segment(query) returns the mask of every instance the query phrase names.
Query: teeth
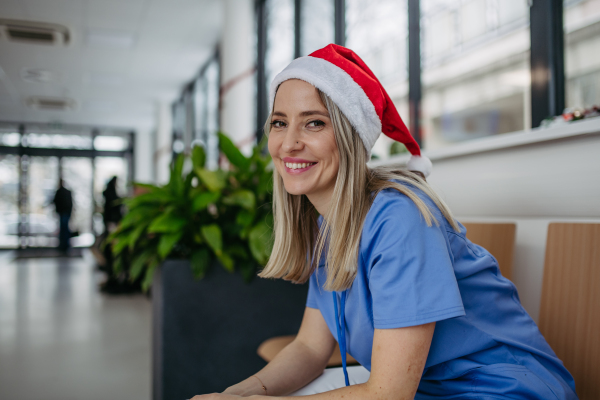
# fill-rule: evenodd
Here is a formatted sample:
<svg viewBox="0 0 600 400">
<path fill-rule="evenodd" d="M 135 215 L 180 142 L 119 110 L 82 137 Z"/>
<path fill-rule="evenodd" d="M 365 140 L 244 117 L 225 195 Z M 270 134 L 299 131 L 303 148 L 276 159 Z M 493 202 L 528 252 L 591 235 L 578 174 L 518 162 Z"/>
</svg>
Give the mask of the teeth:
<svg viewBox="0 0 600 400">
<path fill-rule="evenodd" d="M 305 168 L 309 166 L 316 164 L 314 163 L 284 163 L 287 168 L 292 169 L 300 169 Z"/>
</svg>

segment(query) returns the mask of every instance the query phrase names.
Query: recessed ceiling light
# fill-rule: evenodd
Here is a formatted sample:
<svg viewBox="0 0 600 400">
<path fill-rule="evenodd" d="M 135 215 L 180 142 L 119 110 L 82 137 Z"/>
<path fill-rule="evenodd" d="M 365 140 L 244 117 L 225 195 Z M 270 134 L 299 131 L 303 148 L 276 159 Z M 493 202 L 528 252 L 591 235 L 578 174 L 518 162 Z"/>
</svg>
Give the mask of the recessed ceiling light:
<svg viewBox="0 0 600 400">
<path fill-rule="evenodd" d="M 23 68 L 21 71 L 21 78 L 27 82 L 40 83 L 49 83 L 56 82 L 60 80 L 60 75 L 56 72 L 48 70 L 36 68 Z"/>
<path fill-rule="evenodd" d="M 135 43 L 135 37 L 134 32 L 97 29 L 89 29 L 86 34 L 86 43 L 91 46 L 100 47 L 124 49 L 129 49 L 133 47 Z"/>
<path fill-rule="evenodd" d="M 29 107 L 40 110 L 63 111 L 75 109 L 76 104 L 74 100 L 69 98 L 44 97 L 34 96 L 28 98 L 26 102 Z"/>
</svg>

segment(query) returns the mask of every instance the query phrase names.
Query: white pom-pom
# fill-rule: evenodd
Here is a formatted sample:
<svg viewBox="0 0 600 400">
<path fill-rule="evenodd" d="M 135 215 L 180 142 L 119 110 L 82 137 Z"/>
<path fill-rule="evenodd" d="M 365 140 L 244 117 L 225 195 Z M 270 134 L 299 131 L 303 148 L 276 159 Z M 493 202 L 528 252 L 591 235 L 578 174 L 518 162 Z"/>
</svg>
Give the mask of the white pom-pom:
<svg viewBox="0 0 600 400">
<path fill-rule="evenodd" d="M 417 171 L 422 173 L 425 177 L 429 176 L 432 170 L 432 163 L 428 157 L 422 156 L 418 156 L 412 155 L 410 159 L 407 164 L 407 169 L 411 171 Z"/>
</svg>

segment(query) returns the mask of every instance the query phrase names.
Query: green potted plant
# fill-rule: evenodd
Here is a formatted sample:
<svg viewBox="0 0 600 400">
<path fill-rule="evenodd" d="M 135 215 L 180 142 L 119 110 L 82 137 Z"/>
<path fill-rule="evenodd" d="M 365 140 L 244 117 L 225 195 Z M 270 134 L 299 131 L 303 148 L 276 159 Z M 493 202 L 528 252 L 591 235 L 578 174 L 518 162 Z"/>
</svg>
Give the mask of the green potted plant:
<svg viewBox="0 0 600 400">
<path fill-rule="evenodd" d="M 152 289 L 153 316 L 153 399 L 190 398 L 196 394 L 222 391 L 228 386 L 245 378 L 264 366 L 264 362 L 256 353 L 259 344 L 270 337 L 297 333 L 304 309 L 308 285 L 296 285 L 280 280 L 252 279 L 268 259 L 272 246 L 272 174 L 269 155 L 263 155 L 263 146 L 256 146 L 250 157 L 244 156 L 226 135 L 219 134 L 219 148 L 230 164 L 228 169 L 210 170 L 205 168 L 205 153 L 201 147 L 193 148 L 189 157 L 179 156 L 173 163 L 169 182 L 165 185 L 138 185 L 146 192 L 124 201 L 128 210 L 119 227 L 110 237 L 115 259 L 115 267 L 135 280 L 143 277 L 143 287 Z"/>
<path fill-rule="evenodd" d="M 146 291 L 151 285 L 155 268 L 168 258 L 190 260 L 195 277 L 201 278 L 215 259 L 229 272 L 238 271 L 249 281 L 266 262 L 270 254 L 272 233 L 271 195 L 272 173 L 268 168 L 270 157 L 262 154 L 261 147 L 255 146 L 251 157 L 245 157 L 226 135 L 219 133 L 220 149 L 227 158 L 232 167 L 227 170 L 220 169 L 213 171 L 205 168 L 206 155 L 203 148 L 199 146 L 193 148 L 189 160 L 183 155 L 178 156 L 173 163 L 169 183 L 163 186 L 136 183 L 146 192 L 123 201 L 129 210 L 116 230 L 108 237 L 112 245 L 116 272 L 122 271 L 123 261 L 130 261 L 129 276 L 133 280 L 144 274 L 143 287 Z"/>
</svg>

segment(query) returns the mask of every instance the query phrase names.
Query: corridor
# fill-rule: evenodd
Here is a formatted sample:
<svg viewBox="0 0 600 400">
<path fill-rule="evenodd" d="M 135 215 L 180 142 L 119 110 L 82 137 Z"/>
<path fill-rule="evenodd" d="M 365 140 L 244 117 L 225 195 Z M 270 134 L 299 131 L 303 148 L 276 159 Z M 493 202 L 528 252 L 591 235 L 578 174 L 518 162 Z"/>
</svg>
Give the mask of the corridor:
<svg viewBox="0 0 600 400">
<path fill-rule="evenodd" d="M 96 271 L 91 254 L 85 253 L 83 258 L 40 258 L 12 260 L 11 255 L 0 255 L 0 400 L 43 400 L 107 399 L 148 400 L 150 396 L 151 352 L 151 301 L 144 295 L 108 296 L 99 292 L 97 286 L 103 275 Z"/>
</svg>

